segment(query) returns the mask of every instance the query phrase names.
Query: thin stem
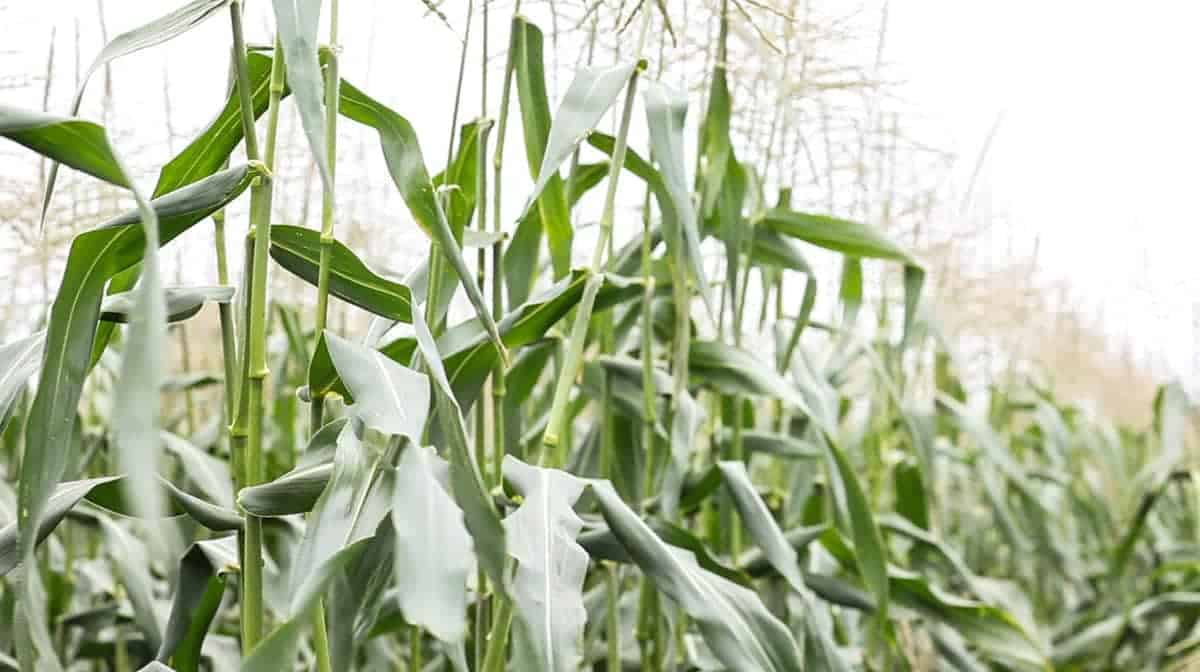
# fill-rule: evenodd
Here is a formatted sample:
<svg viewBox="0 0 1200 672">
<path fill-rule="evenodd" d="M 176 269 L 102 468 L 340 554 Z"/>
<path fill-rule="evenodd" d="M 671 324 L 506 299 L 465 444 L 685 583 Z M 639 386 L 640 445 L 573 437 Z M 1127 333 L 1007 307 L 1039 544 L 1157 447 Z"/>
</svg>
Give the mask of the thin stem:
<svg viewBox="0 0 1200 672">
<path fill-rule="evenodd" d="M 608 601 L 606 626 L 607 648 L 606 668 L 607 672 L 621 672 L 622 668 L 620 653 L 620 591 L 619 566 L 615 563 L 611 563 L 606 574 L 606 588 Z"/>
<path fill-rule="evenodd" d="M 423 664 L 422 637 L 422 629 L 418 626 L 411 626 L 410 631 L 410 653 L 409 668 L 410 672 L 420 672 Z"/>
<path fill-rule="evenodd" d="M 324 184 L 322 196 L 322 222 L 318 276 L 316 334 L 321 334 L 325 329 L 327 322 L 330 271 L 332 251 L 334 244 L 334 229 L 336 206 L 336 189 L 337 126 L 340 96 L 338 24 L 339 6 L 338 0 L 331 0 L 329 54 L 324 80 L 325 108 L 325 152 L 329 174 Z M 323 600 L 319 600 L 313 609 L 311 616 L 314 634 L 314 650 L 318 672 L 332 672 L 327 626 Z M 322 425 L 325 397 L 323 393 L 313 395 L 310 408 L 310 435 L 316 433 Z"/>
<path fill-rule="evenodd" d="M 515 38 L 515 33 L 510 35 L 510 42 L 506 57 L 505 69 L 497 128 L 498 137 L 493 159 L 493 202 L 492 206 L 493 230 L 499 235 L 503 230 L 501 212 L 503 153 L 505 143 L 514 67 L 513 57 Z M 491 376 L 491 394 L 494 413 L 492 448 L 492 472 L 499 483 L 503 459 L 506 453 L 504 398 L 507 393 L 503 365 L 497 361 Z M 491 275 L 492 279 L 492 307 L 494 319 L 499 320 L 504 312 L 503 241 L 497 241 L 492 249 Z M 520 0 L 514 4 L 513 17 L 515 18 L 520 8 Z M 484 2 L 485 14 L 490 3 Z"/>
<path fill-rule="evenodd" d="M 605 202 L 600 224 L 599 239 L 596 244 L 591 262 L 591 269 L 572 328 L 567 353 L 560 376 L 557 380 L 548 422 L 543 438 L 542 465 L 562 463 L 565 446 L 560 446 L 560 438 L 566 430 L 566 413 L 570 390 L 580 369 L 587 328 L 593 312 L 596 297 L 603 281 L 602 268 L 613 226 L 616 192 L 627 148 L 627 140 L 638 78 L 644 64 L 640 60 L 651 13 L 647 11 L 636 55 L 638 62 L 628 82 L 621 120 L 610 164 Z"/>
<path fill-rule="evenodd" d="M 250 230 L 253 246 L 250 274 L 243 365 L 245 373 L 233 435 L 244 442 L 243 485 L 255 485 L 264 479 L 262 451 L 264 428 L 263 388 L 268 371 L 266 357 L 266 298 L 272 191 L 272 173 L 278 124 L 278 113 L 284 85 L 284 66 L 281 46 L 277 40 L 272 64 L 265 155 L 265 174 L 256 178 L 251 188 Z M 244 653 L 250 652 L 263 637 L 263 594 L 262 521 L 254 516 L 246 515 L 244 528 L 242 643 Z M 240 90 L 248 91 L 244 75 L 246 54 L 244 44 L 235 44 Z M 247 103 L 242 105 L 243 126 L 250 131 L 247 135 L 247 149 L 254 134 L 252 110 Z M 234 2 L 234 12 L 240 16 L 240 2 Z"/>
<path fill-rule="evenodd" d="M 233 60 L 238 92 L 246 156 L 249 161 L 258 160 L 260 156 L 255 127 L 245 42 L 242 21 L 242 0 L 234 0 L 230 5 L 230 10 L 234 55 Z"/>
<path fill-rule="evenodd" d="M 506 664 L 507 653 L 508 635 L 513 615 L 513 604 L 508 598 L 497 596 L 498 605 L 493 618 L 492 627 L 488 635 L 487 648 L 481 672 L 504 672 Z"/>
</svg>

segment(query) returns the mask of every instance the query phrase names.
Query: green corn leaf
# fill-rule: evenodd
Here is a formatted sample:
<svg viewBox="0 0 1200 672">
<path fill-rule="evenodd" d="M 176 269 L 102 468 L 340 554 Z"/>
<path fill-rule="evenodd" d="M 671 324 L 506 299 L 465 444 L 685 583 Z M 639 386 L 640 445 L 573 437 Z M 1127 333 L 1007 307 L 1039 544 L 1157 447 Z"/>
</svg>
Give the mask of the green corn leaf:
<svg viewBox="0 0 1200 672">
<path fill-rule="evenodd" d="M 915 321 L 919 298 L 923 287 L 925 272 L 923 266 L 906 250 L 879 231 L 865 224 L 823 215 L 810 214 L 787 209 L 776 208 L 766 211 L 756 221 L 755 226 L 764 226 L 779 233 L 852 257 L 891 260 L 904 264 L 905 307 L 905 338 L 907 338 Z"/>
<path fill-rule="evenodd" d="M 748 453 L 760 453 L 779 457 L 804 460 L 819 459 L 824 455 L 823 451 L 816 445 L 809 441 L 785 434 L 779 434 L 767 431 L 749 429 L 742 432 L 743 449 Z M 720 439 L 722 446 L 732 445 L 732 430 L 727 429 L 722 432 Z"/>
<path fill-rule="evenodd" d="M 523 497 L 522 504 L 504 520 L 509 546 L 508 551 L 517 564 L 512 590 L 512 597 L 519 618 L 515 629 L 513 663 L 516 668 L 566 672 L 577 670 L 582 660 L 583 632 L 587 617 L 583 596 L 583 586 L 588 567 L 588 555 L 576 540 L 583 523 L 572 508 L 587 486 L 585 481 L 563 471 L 530 466 L 510 456 L 506 456 L 503 465 L 504 476 Z"/>
<path fill-rule="evenodd" d="M 185 320 L 197 314 L 206 303 L 228 303 L 232 300 L 235 289 L 230 286 L 180 286 L 180 287 L 163 287 L 167 321 L 171 323 Z M 131 315 L 136 315 L 136 290 L 107 295 L 102 304 L 100 319 L 110 322 L 121 323 L 129 323 Z"/>
<path fill-rule="evenodd" d="M 435 472 L 448 473 L 449 465 L 423 447 L 412 445 L 405 449 L 397 468 L 392 503 L 392 519 L 395 529 L 394 575 L 399 606 L 407 622 L 425 629 L 442 642 L 457 643 L 465 639 L 467 627 L 467 581 L 476 564 L 472 539 L 465 525 L 463 512 L 448 492 L 449 484 L 441 482 Z"/>
<path fill-rule="evenodd" d="M 661 179 L 653 180 L 651 171 L 642 171 L 656 198 L 663 216 L 663 235 L 674 258 L 685 262 L 710 315 L 715 314 L 701 255 L 699 225 L 693 205 L 689 186 L 691 182 L 687 174 L 684 150 L 684 133 L 688 101 L 686 95 L 658 82 L 652 82 L 647 87 L 644 96 L 653 157 L 661 172 Z M 626 168 L 630 167 L 630 160 L 626 159 Z"/>
<path fill-rule="evenodd" d="M 882 623 L 888 619 L 889 587 L 887 575 L 887 553 L 869 501 L 864 492 L 853 467 L 835 442 L 827 438 L 825 442 L 835 473 L 831 475 L 839 480 L 845 496 L 856 551 L 855 555 L 857 566 L 866 584 L 873 594 L 878 617 Z"/>
<path fill-rule="evenodd" d="M 756 221 L 756 226 L 764 226 L 783 235 L 790 236 L 820 247 L 854 257 L 891 260 L 914 266 L 920 266 L 911 254 L 873 227 L 854 221 L 784 209 L 771 209 L 762 214 Z"/>
<path fill-rule="evenodd" d="M 201 648 L 216 615 L 225 591 L 226 576 L 238 570 L 239 562 L 235 536 L 216 539 L 199 541 L 192 544 L 180 560 L 177 585 L 161 646 L 155 657 L 160 661 L 171 661 L 178 672 L 200 672 Z"/>
<path fill-rule="evenodd" d="M 326 153 L 325 142 L 325 120 L 323 110 L 323 79 L 318 54 L 317 34 L 322 4 L 321 0 L 272 0 L 279 43 L 282 47 L 289 86 L 295 97 L 301 123 L 308 144 L 326 188 L 331 190 L 333 182 L 329 158 Z"/>
<path fill-rule="evenodd" d="M 164 508 L 161 490 L 155 481 L 155 469 L 159 452 L 156 439 L 166 323 L 166 311 L 158 268 L 159 214 L 132 182 L 119 156 L 113 151 L 103 127 L 87 126 L 88 136 L 100 144 L 79 141 L 76 152 L 86 154 L 86 148 L 102 146 L 108 150 L 103 153 L 131 191 L 137 204 L 136 218 L 129 222 L 140 221 L 141 242 L 146 270 L 138 292 L 136 318 L 128 330 L 128 345 L 121 362 L 121 385 L 116 389 L 112 412 L 117 462 L 129 475 L 122 483 L 129 488 L 136 506 L 146 515 L 158 517 Z M 61 479 L 67 465 L 69 445 L 50 448 L 37 446 L 51 455 L 31 456 L 27 437 L 25 467 L 22 474 L 18 504 L 19 544 L 27 566 L 32 564 L 39 522 L 51 490 Z M 49 638 L 44 621 L 28 621 L 21 637 L 34 643 L 34 656 L 23 645 L 22 662 L 28 664 L 38 659 L 52 668 L 58 668 L 57 654 L 45 646 Z M 9 137 L 14 139 L 36 137 L 52 155 L 60 154 L 64 148 L 52 142 L 44 143 L 47 133 L 68 128 L 77 130 L 85 128 L 71 122 L 29 127 L 27 117 L 23 123 L 18 113 L 15 128 L 9 119 Z M 32 419 L 45 421 L 41 428 L 64 425 L 55 415 L 67 416 L 67 441 L 73 428 L 74 408 L 57 409 L 53 401 L 46 416 L 31 412 Z M 49 369 L 59 343 L 53 330 L 56 314 L 52 308 L 45 367 Z M 28 604 L 39 600 L 37 582 L 26 580 L 22 591 Z M 88 316 L 86 305 L 79 307 L 88 330 L 95 332 L 98 305 L 92 308 Z M 109 252 L 102 248 L 99 259 L 85 259 L 94 269 Z M 157 640 L 158 630 L 144 623 L 147 638 Z M 56 300 L 60 322 L 63 311 L 76 312 L 76 305 L 60 306 Z M 76 385 L 66 393 L 77 401 L 80 389 Z M 98 278 L 96 295 L 110 275 Z M 40 409 L 38 403 L 41 392 L 34 400 L 34 409 Z"/>
<path fill-rule="evenodd" d="M 427 418 L 430 396 L 429 377 L 401 365 L 375 350 L 352 343 L 326 331 L 323 335 L 336 369 L 356 400 L 351 412 L 368 426 L 389 434 L 419 440 Z"/>
<path fill-rule="evenodd" d="M 773 230 L 763 227 L 755 227 L 750 259 L 754 263 L 801 272 L 811 276 L 813 272 L 800 249 L 790 240 L 782 236 Z"/>
<path fill-rule="evenodd" d="M 90 78 L 97 70 L 118 58 L 168 41 L 190 30 L 203 22 L 221 8 L 229 4 L 231 0 L 194 0 L 189 3 L 165 15 L 117 36 L 106 45 L 93 61 L 81 79 L 72 102 L 71 115 L 78 114 L 85 89 Z M 59 162 L 96 176 L 100 176 L 67 160 L 51 157 L 56 161 L 50 165 L 42 208 L 43 224 L 55 186 Z M 123 180 L 117 186 L 127 186 Z M 162 195 L 156 189 L 155 196 Z"/>
<path fill-rule="evenodd" d="M 784 533 L 757 492 L 743 463 L 736 461 L 721 461 L 716 465 L 741 519 L 766 560 L 787 582 L 790 587 L 800 595 L 808 613 L 805 618 L 805 629 L 808 636 L 817 644 L 821 657 L 835 669 L 848 670 L 848 666 L 837 652 L 836 646 L 827 633 L 814 625 L 815 601 L 800 570 L 799 559 L 794 544 Z"/>
<path fill-rule="evenodd" d="M 470 320 L 447 330 L 438 340 L 438 350 L 444 353 L 443 364 L 458 402 L 464 409 L 469 409 L 477 399 L 484 381 L 494 368 L 498 357 L 497 350 L 478 320 Z M 579 302 L 590 271 L 578 268 L 567 278 L 563 279 L 504 316 L 498 326 L 503 341 L 509 349 L 522 348 L 538 341 Z M 308 371 L 309 390 L 326 392 L 333 391 L 354 400 L 351 391 L 346 389 L 333 366 L 323 341 L 319 341 Z M 596 300 L 596 309 L 601 310 L 615 306 L 641 295 L 641 286 L 638 281 L 607 274 Z M 388 358 L 400 362 L 408 361 L 416 346 L 414 338 L 404 336 L 379 348 Z"/>
<path fill-rule="evenodd" d="M 60 117 L 41 112 L 26 110 L 8 106 L 0 106 L 0 135 L 56 162 L 60 162 L 99 179 L 121 187 L 129 187 L 128 183 L 103 128 L 95 123 L 76 118 Z"/>
<path fill-rule="evenodd" d="M 46 340 L 46 355 L 26 430 L 27 456 L 23 466 L 19 502 L 19 520 L 35 520 L 40 516 L 47 497 L 65 471 L 74 428 L 73 422 L 99 316 L 105 282 L 122 270 L 140 261 L 144 254 L 145 233 L 136 212 L 118 217 L 106 225 L 78 235 L 72 243 L 58 294 L 52 307 Z M 258 170 L 242 165 L 150 202 L 158 214 L 160 243 L 166 243 L 237 196 Z"/>
<path fill-rule="evenodd" d="M 576 72 L 554 117 L 533 189 L 522 211 L 522 216 L 533 206 L 552 176 L 557 176 L 561 167 L 570 157 L 576 148 L 599 123 L 615 102 L 634 71 L 637 64 L 630 62 L 602 68 L 584 67 Z"/>
<path fill-rule="evenodd" d="M 380 467 L 378 458 L 371 460 L 352 423 L 346 423 L 338 435 L 332 476 L 309 517 L 289 579 L 285 610 L 278 626 L 259 643 L 243 663 L 242 672 L 264 672 L 288 666 L 295 657 L 300 640 L 311 624 L 312 611 L 331 584 L 370 544 L 381 525 L 387 525 L 393 483 L 390 467 Z"/>
<path fill-rule="evenodd" d="M 769 366 L 748 352 L 718 341 L 705 341 L 695 340 L 690 343 L 689 360 L 689 372 L 696 381 L 710 385 L 723 393 L 773 397 L 783 401 L 811 416 L 806 402 L 799 390 Z"/>
<path fill-rule="evenodd" d="M 412 298 L 410 288 L 377 275 L 347 247 L 338 241 L 334 241 L 330 253 L 330 265 L 329 290 L 332 295 L 381 317 L 406 323 L 411 321 Z M 271 227 L 271 257 L 287 270 L 315 287 L 317 283 L 321 250 L 320 233 L 315 230 L 294 226 L 276 225 Z"/>
<path fill-rule="evenodd" d="M 57 485 L 54 493 L 47 500 L 35 537 L 37 543 L 41 543 L 74 507 L 97 488 L 103 485 L 118 482 L 119 476 L 105 477 L 65 482 Z M 0 528 L 0 576 L 5 576 L 23 562 L 18 547 L 19 535 L 17 523 L 14 521 Z"/>
<path fill-rule="evenodd" d="M 483 570 L 501 593 L 507 593 L 509 584 L 506 572 L 506 534 L 494 504 L 483 483 L 466 430 L 460 406 L 455 398 L 435 342 L 420 312 L 414 311 L 414 331 L 421 359 L 433 382 L 434 404 L 444 446 L 450 464 L 449 473 L 452 494 L 464 512 L 466 525 L 472 537 Z"/>
<path fill-rule="evenodd" d="M 769 612 L 755 593 L 748 589 L 701 568 L 692 554 L 666 545 L 620 498 L 609 483 L 597 482 L 592 484 L 592 491 L 610 529 L 631 557 L 658 589 L 675 603 L 696 623 L 713 653 L 727 668 L 738 670 L 789 671 L 802 669 L 799 648 L 788 628 Z"/>
<path fill-rule="evenodd" d="M 29 379 L 38 368 L 42 359 L 45 340 L 45 332 L 39 332 L 0 346 L 0 433 L 2 433 L 9 417 L 12 405 Z"/>
<path fill-rule="evenodd" d="M 333 469 L 333 457 L 338 437 L 348 421 L 343 418 L 327 424 L 312 436 L 300 461 L 294 469 L 269 482 L 244 488 L 238 494 L 238 504 L 249 513 L 260 517 L 279 516 L 309 512 L 325 488 Z"/>
<path fill-rule="evenodd" d="M 417 138 L 411 125 L 406 119 L 346 82 L 342 82 L 339 111 L 346 117 L 373 128 L 379 133 L 382 152 L 393 182 L 419 226 L 430 236 L 455 271 L 478 317 L 506 363 L 508 357 L 493 319 L 472 272 L 465 263 L 459 242 L 455 237 L 427 171 Z"/>
<path fill-rule="evenodd" d="M 547 173 L 534 210 L 527 207 L 505 256 L 505 273 L 511 276 L 509 301 L 514 304 L 521 303 L 527 298 L 538 267 L 537 261 L 542 234 L 548 239 L 555 280 L 564 277 L 570 270 L 572 231 L 566 188 L 556 169 Z M 522 16 L 514 16 L 510 44 L 517 95 L 525 141 L 526 158 L 532 179 L 539 180 L 550 149 L 552 128 L 548 97 L 546 90 L 542 31 Z M 567 138 L 568 143 L 579 138 Z"/>
<path fill-rule="evenodd" d="M 221 170 L 238 144 L 244 139 L 239 96 L 236 91 L 230 91 L 224 106 L 204 130 L 160 169 L 159 176 L 154 192 L 156 198 L 203 179 Z M 256 119 L 266 112 L 269 100 L 270 72 L 272 65 L 272 57 L 251 51 L 247 57 L 247 66 L 250 84 L 253 115 Z M 285 88 L 283 96 L 290 92 Z"/>
</svg>

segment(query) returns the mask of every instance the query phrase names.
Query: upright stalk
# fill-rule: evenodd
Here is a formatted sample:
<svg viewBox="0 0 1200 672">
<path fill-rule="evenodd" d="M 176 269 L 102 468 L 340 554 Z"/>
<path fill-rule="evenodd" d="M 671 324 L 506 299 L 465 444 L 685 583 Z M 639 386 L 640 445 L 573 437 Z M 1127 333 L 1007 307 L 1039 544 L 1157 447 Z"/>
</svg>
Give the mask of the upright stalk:
<svg viewBox="0 0 1200 672">
<path fill-rule="evenodd" d="M 496 473 L 493 477 L 487 466 L 488 457 L 494 450 L 490 444 L 495 438 L 488 432 L 497 414 L 491 394 L 493 379 L 503 374 L 489 376 L 484 385 L 484 390 L 476 409 L 476 460 L 486 482 L 490 484 L 500 483 L 500 474 Z M 477 667 L 482 663 L 485 652 L 485 638 L 488 626 L 486 593 L 487 577 L 483 569 L 478 569 L 476 577 L 476 593 L 474 618 L 473 659 Z M 487 198 L 486 147 L 483 143 L 484 138 L 480 138 L 477 169 L 476 200 L 476 226 L 482 233 L 487 227 Z M 481 119 L 487 118 L 488 58 L 489 31 L 488 20 L 488 2 L 484 1 L 482 11 L 480 72 L 481 88 Z M 477 284 L 481 289 L 486 285 L 486 249 L 480 248 L 477 255 Z M 493 292 L 493 312 L 495 309 L 495 296 Z M 496 241 L 497 249 L 500 241 Z"/>
<path fill-rule="evenodd" d="M 237 412 L 231 431 L 233 450 L 243 452 L 241 483 L 253 486 L 263 480 L 262 448 L 263 440 L 263 386 L 268 372 L 266 358 L 266 295 L 272 189 L 272 172 L 278 123 L 278 112 L 284 86 L 284 67 L 281 45 L 276 41 L 271 73 L 265 153 L 262 158 L 265 169 L 264 175 L 257 177 L 251 187 L 250 230 L 253 246 L 248 289 L 247 319 L 242 350 L 243 374 Z M 263 637 L 263 568 L 261 519 L 245 515 L 242 567 L 243 592 L 242 601 L 242 653 L 249 653 Z M 247 158 L 252 162 L 260 159 L 250 94 L 247 60 L 241 17 L 242 1 L 234 0 L 230 7 L 234 42 L 234 57 Z"/>
<path fill-rule="evenodd" d="M 325 329 L 327 322 L 330 268 L 334 240 L 334 227 L 336 207 L 335 192 L 336 159 L 337 151 L 337 126 L 340 96 L 338 25 L 339 0 L 331 0 L 329 51 L 328 61 L 324 75 L 325 111 L 325 151 L 329 174 L 322 191 L 322 222 L 318 276 L 316 332 L 319 336 Z M 331 672 L 332 668 L 329 641 L 323 600 L 319 600 L 311 613 L 314 635 L 314 650 L 318 672 Z M 322 427 L 325 396 L 322 392 L 313 396 L 310 407 L 310 435 L 315 433 Z"/>
<path fill-rule="evenodd" d="M 640 60 L 649 24 L 650 10 L 646 8 L 640 37 L 636 53 L 637 65 L 632 73 L 628 84 L 619 128 L 611 160 L 604 206 L 600 223 L 599 238 L 594 249 L 589 275 L 573 325 L 561 375 L 557 381 L 548 422 L 543 439 L 543 449 L 540 461 L 542 465 L 556 466 L 565 459 L 565 449 L 560 440 L 566 429 L 568 398 L 582 363 L 582 353 L 586 339 L 588 324 L 592 316 L 596 297 L 603 281 L 602 273 L 605 255 L 612 232 L 617 188 L 627 148 L 627 140 L 638 78 L 645 64 Z"/>
<path fill-rule="evenodd" d="M 316 317 L 316 332 L 318 336 L 323 332 L 327 324 L 331 256 L 335 241 L 334 228 L 336 207 L 335 188 L 338 109 L 340 96 L 338 25 L 338 0 L 332 0 L 330 19 L 330 49 L 324 78 L 325 106 L 325 151 L 329 168 L 329 179 L 325 182 L 322 194 L 322 225 L 320 239 Z M 313 396 L 310 408 L 310 432 L 314 433 L 322 426 L 325 395 L 319 392 Z"/>
<path fill-rule="evenodd" d="M 501 184 L 503 157 L 514 68 L 513 58 L 515 34 L 511 34 L 509 48 L 507 52 L 497 128 L 498 137 L 493 159 L 493 198 L 492 211 L 494 232 L 500 235 L 503 231 L 501 209 Z M 504 411 L 504 398 L 507 393 L 503 365 L 498 361 L 491 374 L 491 393 L 494 415 L 492 449 L 492 471 L 498 483 L 506 450 Z M 491 277 L 493 318 L 499 321 L 504 311 L 504 290 L 502 262 L 503 242 L 498 240 L 492 249 Z M 521 2 L 517 0 L 514 6 L 513 17 L 517 17 Z M 484 2 L 485 11 L 490 3 Z"/>
</svg>

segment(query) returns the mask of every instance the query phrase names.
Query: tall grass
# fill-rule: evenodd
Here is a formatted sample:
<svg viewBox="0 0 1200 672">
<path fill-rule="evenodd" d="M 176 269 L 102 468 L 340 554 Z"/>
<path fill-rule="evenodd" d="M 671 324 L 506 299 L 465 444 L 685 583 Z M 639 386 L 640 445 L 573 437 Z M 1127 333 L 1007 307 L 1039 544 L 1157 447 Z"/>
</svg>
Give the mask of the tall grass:
<svg viewBox="0 0 1200 672">
<path fill-rule="evenodd" d="M 631 36 L 613 62 L 580 67 L 558 101 L 547 94 L 543 30 L 514 11 L 497 110 L 495 148 L 488 148 L 490 118 L 458 125 L 456 102 L 445 166 L 432 171 L 412 125 L 340 72 L 336 0 L 331 6 L 330 48 L 317 45 L 318 3 L 273 0 L 278 35 L 270 51 L 246 46 L 239 0 L 198 0 L 109 43 L 93 70 L 137 48 L 151 48 L 218 14 L 229 13 L 234 80 L 214 122 L 161 168 L 151 201 L 75 238 L 44 330 L 0 347 L 0 448 L 18 483 L 0 487 L 16 516 L 0 533 L 0 669 L 227 670 L 534 670 L 1169 669 L 1187 665 L 1200 641 L 1191 404 L 1177 384 L 1161 388 L 1149 427 L 1126 427 L 1086 414 L 1031 383 L 994 386 L 984 400 L 970 399 L 925 297 L 926 265 L 881 225 L 792 208 L 790 189 L 768 192 L 776 147 L 754 162 L 734 132 L 742 110 L 728 74 L 731 15 L 747 11 L 740 1 L 721 2 L 703 106 L 669 85 L 650 36 L 672 34 L 681 19 L 649 1 L 621 22 Z M 389 178 L 429 245 L 427 259 L 401 280 L 370 268 L 340 235 L 336 136 L 342 116 L 376 131 Z M 105 127 L 83 119 L 0 106 L 0 135 L 77 172 L 138 194 Z M 320 230 L 271 222 L 281 106 L 294 103 L 323 187 Z M 203 379 L 161 373 L 167 323 L 190 319 L 208 302 L 220 305 L 224 375 Z M 157 248 L 213 217 L 220 287 L 161 287 Z M 521 123 L 532 189 L 516 222 L 502 217 L 501 185 L 516 161 L 506 140 L 509 123 Z M 226 205 L 250 199 L 246 265 L 233 303 L 223 237 Z M 224 395 L 213 418 L 186 422 L 157 411 L 169 395 L 204 384 Z M 572 268 L 586 193 L 605 187 L 589 265 Z M 315 312 L 269 301 L 270 274 L 288 273 L 314 287 Z M 367 333 L 335 333 L 328 320 L 333 298 L 373 318 Z M 818 287 L 835 287 L 841 314 L 829 322 L 812 320 Z M 642 200 L 641 219 L 618 241 L 619 201 Z M 839 277 L 816 271 L 805 256 L 818 247 L 841 258 Z M 449 305 L 461 289 L 473 316 L 451 324 Z M 875 301 L 863 276 L 884 269 L 889 286 Z M 687 116 L 700 119 L 696 156 L 688 153 Z M 787 137 L 786 115 L 774 114 L 768 137 Z M 483 53 L 488 54 L 488 3 L 481 4 Z M 463 40 L 459 89 L 472 44 Z M 753 284 L 764 302 L 755 317 Z"/>
</svg>

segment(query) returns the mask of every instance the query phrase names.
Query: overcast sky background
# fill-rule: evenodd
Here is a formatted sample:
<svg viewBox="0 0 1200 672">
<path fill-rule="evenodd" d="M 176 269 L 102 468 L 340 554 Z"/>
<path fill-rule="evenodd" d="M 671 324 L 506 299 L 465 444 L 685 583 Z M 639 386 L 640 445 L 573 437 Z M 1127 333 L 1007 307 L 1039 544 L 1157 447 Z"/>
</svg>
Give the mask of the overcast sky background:
<svg viewBox="0 0 1200 672">
<path fill-rule="evenodd" d="M 1174 0 L 1146 0 L 1136 3 L 1100 3 L 1071 0 L 893 0 L 890 5 L 884 57 L 910 111 L 910 132 L 959 156 L 949 190 L 961 194 L 990 129 L 1000 121 L 977 185 L 972 208 L 984 208 L 996 222 L 982 258 L 1001 249 L 1030 250 L 1038 244 L 1040 265 L 1050 277 L 1067 277 L 1089 312 L 1102 314 L 1108 330 L 1158 358 L 1158 366 L 1194 381 L 1200 373 L 1200 270 L 1197 261 L 1196 157 L 1200 156 L 1200 92 L 1195 75 L 1200 49 L 1193 32 L 1200 23 L 1200 5 Z M 354 81 L 372 81 L 371 92 L 409 118 L 437 165 L 444 155 L 459 47 L 449 28 L 428 16 L 418 0 L 343 0 L 343 74 Z M 120 60 L 114 66 L 117 116 L 161 125 L 163 72 L 168 72 L 178 128 L 198 128 L 208 120 L 225 85 L 228 20 L 222 15 L 167 46 Z M 51 29 L 70 45 L 79 18 L 84 53 L 96 53 L 100 43 L 94 3 L 75 0 L 0 0 L 0 73 L 38 75 L 43 69 Z M 109 36 L 138 25 L 176 4 L 107 0 Z M 250 0 L 247 26 L 253 41 L 267 40 L 269 2 Z M 493 52 L 500 52 L 510 6 L 506 1 L 493 9 Z M 40 88 L 22 93 L 2 94 L 4 104 L 40 106 Z M 462 119 L 473 117 L 479 108 L 478 84 L 467 84 Z M 72 92 L 67 82 L 53 90 L 52 108 L 65 112 Z M 164 146 L 161 156 L 137 156 L 138 165 L 158 165 L 168 157 Z M 84 111 L 94 111 L 101 87 L 95 79 Z M 451 22 L 461 29 L 462 8 L 450 9 Z M 510 149 L 519 157 L 519 137 L 509 136 Z M 881 3 L 871 0 L 862 11 L 878 13 Z"/>
</svg>

